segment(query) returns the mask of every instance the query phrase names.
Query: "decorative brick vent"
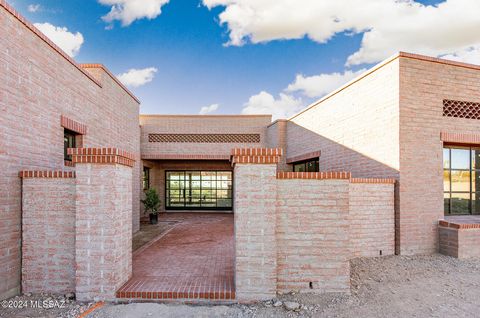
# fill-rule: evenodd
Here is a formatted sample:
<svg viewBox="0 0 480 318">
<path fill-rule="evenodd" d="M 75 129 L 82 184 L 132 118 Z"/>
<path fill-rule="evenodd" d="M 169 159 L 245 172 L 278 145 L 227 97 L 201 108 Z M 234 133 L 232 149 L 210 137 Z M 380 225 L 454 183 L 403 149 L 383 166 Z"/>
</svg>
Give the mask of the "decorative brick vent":
<svg viewBox="0 0 480 318">
<path fill-rule="evenodd" d="M 149 142 L 176 143 L 260 143 L 260 134 L 149 134 L 148 137 Z"/>
<path fill-rule="evenodd" d="M 470 102 L 466 101 L 448 100 L 444 99 L 443 102 L 443 116 L 450 117 L 462 118 L 471 119 L 480 119 L 480 103 Z"/>
</svg>

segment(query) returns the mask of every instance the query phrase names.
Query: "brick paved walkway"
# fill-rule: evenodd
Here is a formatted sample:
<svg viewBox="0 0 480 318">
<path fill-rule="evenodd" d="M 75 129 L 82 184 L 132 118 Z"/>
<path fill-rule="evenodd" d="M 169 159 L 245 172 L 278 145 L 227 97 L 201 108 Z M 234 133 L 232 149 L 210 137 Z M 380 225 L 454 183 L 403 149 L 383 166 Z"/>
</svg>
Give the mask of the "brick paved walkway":
<svg viewBox="0 0 480 318">
<path fill-rule="evenodd" d="M 234 249 L 233 226 L 233 214 L 213 213 L 170 213 L 159 217 L 159 221 L 180 221 L 177 225 L 156 241 L 134 253 L 133 260 L 133 277 L 117 291 L 117 298 L 168 299 L 199 299 L 226 300 L 235 298 L 234 275 Z"/>
</svg>

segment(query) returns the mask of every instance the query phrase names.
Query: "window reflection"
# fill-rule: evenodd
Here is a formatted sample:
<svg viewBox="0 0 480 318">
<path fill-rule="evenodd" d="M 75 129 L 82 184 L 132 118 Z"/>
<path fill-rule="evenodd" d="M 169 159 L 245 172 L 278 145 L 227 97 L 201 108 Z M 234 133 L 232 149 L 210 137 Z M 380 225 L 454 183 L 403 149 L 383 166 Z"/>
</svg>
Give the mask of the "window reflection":
<svg viewBox="0 0 480 318">
<path fill-rule="evenodd" d="M 443 163 L 444 171 L 443 175 L 444 193 L 444 208 L 445 214 L 480 214 L 480 197 L 477 201 L 477 196 L 480 192 L 480 148 L 464 147 L 445 147 L 443 150 Z"/>
</svg>

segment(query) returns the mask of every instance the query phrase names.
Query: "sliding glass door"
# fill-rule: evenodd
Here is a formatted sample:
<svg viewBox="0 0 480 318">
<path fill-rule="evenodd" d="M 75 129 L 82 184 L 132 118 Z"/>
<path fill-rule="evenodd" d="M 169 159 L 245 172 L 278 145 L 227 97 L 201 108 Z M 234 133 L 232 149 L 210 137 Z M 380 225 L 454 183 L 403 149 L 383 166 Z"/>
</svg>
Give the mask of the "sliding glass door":
<svg viewBox="0 0 480 318">
<path fill-rule="evenodd" d="M 232 210 L 232 171 L 166 171 L 166 196 L 166 209 L 175 210 L 200 210 Z"/>
</svg>

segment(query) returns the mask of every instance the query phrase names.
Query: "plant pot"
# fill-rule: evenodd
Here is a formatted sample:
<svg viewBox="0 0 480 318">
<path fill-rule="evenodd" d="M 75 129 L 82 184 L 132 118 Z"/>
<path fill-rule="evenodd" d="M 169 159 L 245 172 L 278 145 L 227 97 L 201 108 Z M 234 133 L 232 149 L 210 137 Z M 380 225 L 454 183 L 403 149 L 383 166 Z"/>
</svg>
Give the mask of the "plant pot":
<svg viewBox="0 0 480 318">
<path fill-rule="evenodd" d="M 150 224 L 157 224 L 158 222 L 158 214 L 149 214 L 150 222 Z"/>
</svg>

